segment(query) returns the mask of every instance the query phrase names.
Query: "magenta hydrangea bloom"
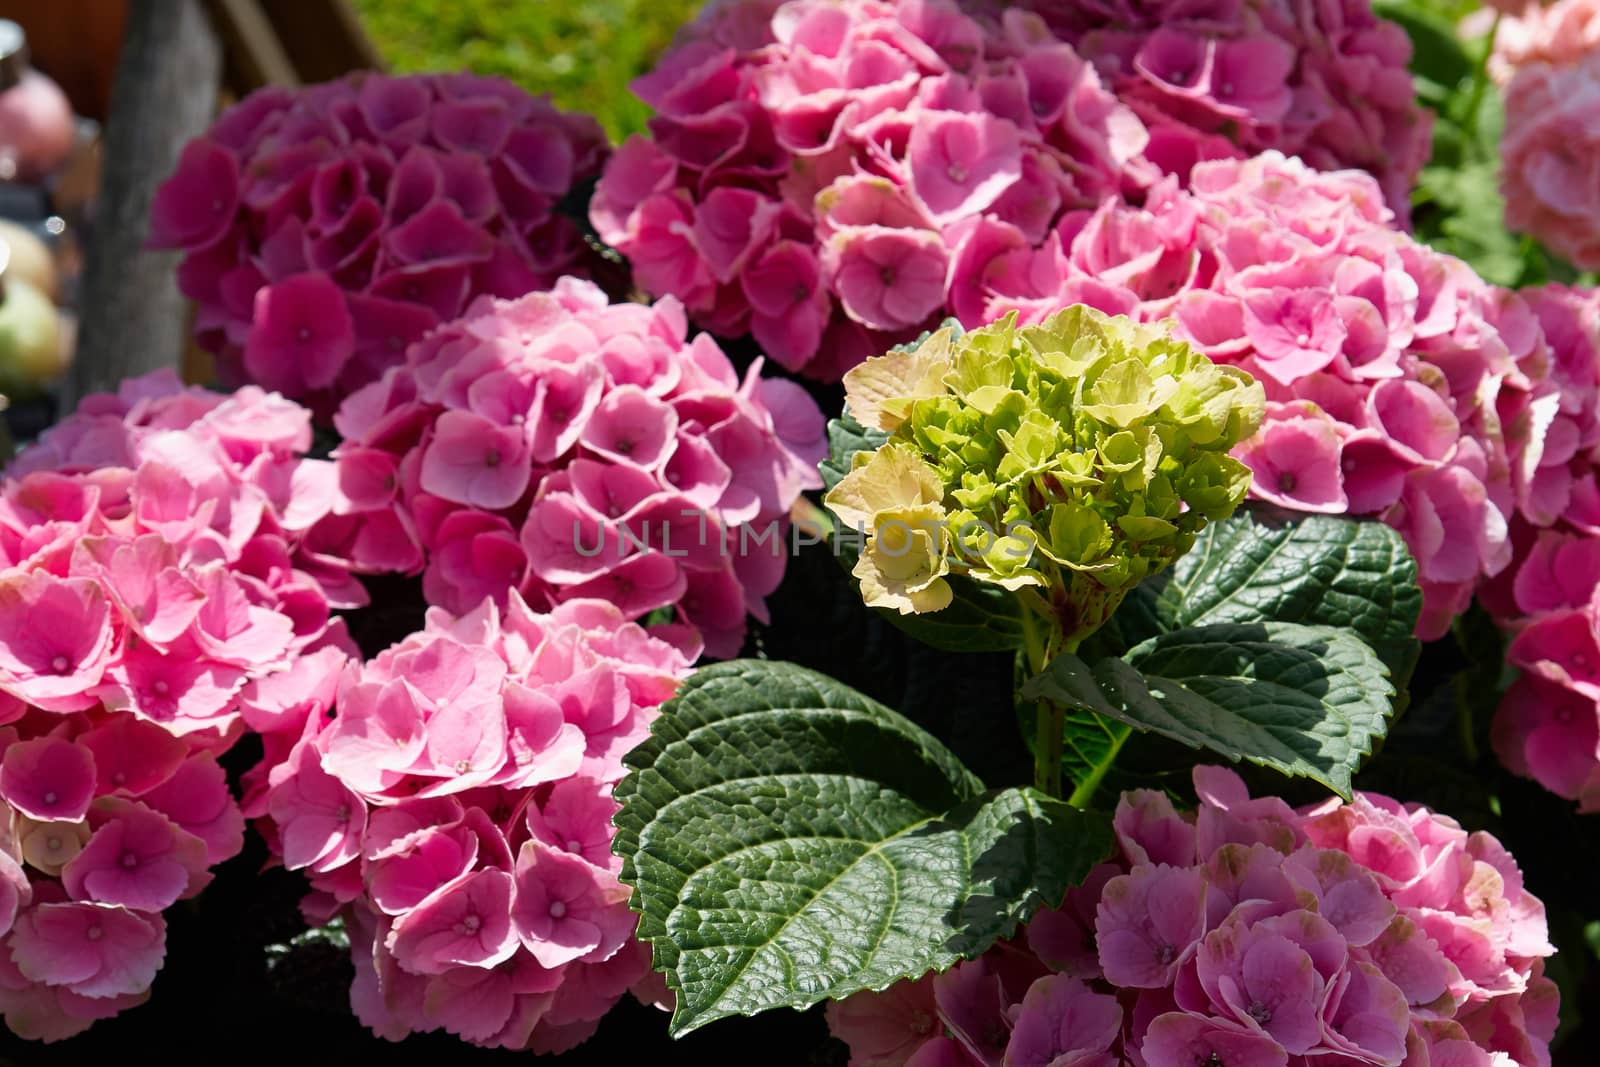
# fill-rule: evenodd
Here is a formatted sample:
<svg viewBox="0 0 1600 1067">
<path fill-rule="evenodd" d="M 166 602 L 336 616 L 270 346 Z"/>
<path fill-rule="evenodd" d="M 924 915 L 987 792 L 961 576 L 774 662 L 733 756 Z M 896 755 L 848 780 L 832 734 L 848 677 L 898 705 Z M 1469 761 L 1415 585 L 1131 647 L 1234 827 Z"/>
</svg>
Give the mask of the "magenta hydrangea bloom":
<svg viewBox="0 0 1600 1067">
<path fill-rule="evenodd" d="M 596 175 L 608 151 L 603 132 L 589 116 L 562 112 L 502 79 L 465 74 L 390 77 L 364 73 L 300 90 L 260 89 L 223 113 L 210 130 L 184 148 L 175 171 L 156 193 L 151 222 L 151 245 L 185 252 L 178 270 L 180 289 L 199 305 L 195 335 L 229 383 L 251 382 L 309 403 L 320 416 L 331 414 L 340 400 L 402 359 L 406 346 L 440 323 L 454 319 L 480 294 L 513 297 L 599 265 L 573 221 L 557 212 L 557 205 L 576 186 Z"/>
<path fill-rule="evenodd" d="M 1545 424 L 1526 414 L 1546 409 L 1548 348 L 1545 320 L 1528 306 L 1549 299 L 1491 288 L 1458 260 L 1432 251 L 1396 229 L 1377 182 L 1360 172 L 1321 172 L 1272 151 L 1251 159 L 1202 162 L 1193 168 L 1189 190 L 1165 180 L 1138 206 L 1110 198 L 1093 211 L 1068 212 L 1041 247 L 994 240 L 959 251 L 952 268 L 955 313 L 973 327 L 1013 309 L 1030 322 L 1065 304 L 1082 303 L 1148 321 L 1173 320 L 1176 334 L 1216 361 L 1244 367 L 1267 389 L 1268 412 L 1259 431 L 1234 453 L 1253 470 L 1252 495 L 1296 511 L 1377 516 L 1401 531 L 1418 564 L 1425 605 L 1417 633 L 1427 640 L 1441 635 L 1484 580 L 1504 571 L 1513 554 L 1507 528 L 1518 508 L 1555 512 L 1565 501 L 1565 486 L 1554 472 L 1522 487 L 1518 464 L 1564 464 L 1573 454 L 1546 447 Z"/>
<path fill-rule="evenodd" d="M 246 705 L 260 689 L 293 674 L 301 656 L 344 659 L 349 642 L 331 609 L 361 604 L 364 593 L 345 567 L 309 553 L 304 536 L 333 507 L 335 465 L 303 458 L 312 437 L 308 410 L 252 387 L 229 396 L 183 387 L 170 372 L 129 381 L 114 395 L 94 395 L 18 457 L 0 481 L 0 815 L 10 829 L 0 868 L 0 1010 L 11 1030 L 25 1037 L 59 1040 L 144 999 L 164 954 L 163 910 L 205 888 L 213 868 L 242 849 L 244 820 L 216 758 L 243 734 Z"/>
<path fill-rule="evenodd" d="M 680 648 L 652 636 L 609 602 L 573 599 L 539 614 L 512 590 L 501 609 L 491 597 L 463 617 L 430 608 L 426 627 L 362 665 L 327 660 L 302 677 L 299 692 L 315 695 L 260 722 L 267 757 L 247 775 L 247 808 L 286 867 L 307 871 L 313 890 L 302 908 L 313 918 L 343 917 L 352 935 L 357 973 L 351 1001 L 362 1022 L 390 1040 L 439 1028 L 477 1045 L 542 1050 L 569 1048 L 592 1033 L 602 1015 L 633 986 L 648 985 L 648 950 L 640 945 L 611 847 L 612 787 L 623 775 L 621 756 L 644 737 L 659 705 L 671 696 L 691 665 Z"/>
<path fill-rule="evenodd" d="M 829 1027 L 852 1048 L 852 1064 L 1044 1065 L 1166 1067 L 1220 1063 L 1245 1067 L 1306 1067 L 1317 1064 L 1458 1064 L 1548 1067 L 1559 996 L 1542 963 L 1551 953 L 1542 904 L 1526 892 L 1516 863 L 1491 835 L 1466 832 L 1448 817 L 1368 792 L 1296 810 L 1275 798 L 1250 798 L 1238 775 L 1221 767 L 1198 767 L 1194 773 L 1199 810 L 1180 814 L 1163 793 L 1125 793 L 1114 816 L 1119 858 L 1095 870 L 1058 909 L 1041 912 L 1018 937 L 946 972 L 828 1005 Z M 970 1040 L 976 1018 L 983 1041 Z"/>
<path fill-rule="evenodd" d="M 1430 143 L 1428 114 L 1414 104 L 1405 32 L 1375 17 L 1366 1 L 1207 6 L 1172 4 L 1012 5 L 946 0 L 735 0 L 709 6 L 633 90 L 656 111 L 648 138 L 632 137 L 608 163 L 589 208 L 598 234 L 629 258 L 638 284 L 654 295 L 676 295 L 699 324 L 723 337 L 749 333 L 773 360 L 809 376 L 834 381 L 860 359 L 914 336 L 952 312 L 966 320 L 993 284 L 1010 294 L 1026 277 L 994 277 L 969 266 L 978 261 L 1005 275 L 1012 254 L 1037 249 L 1065 217 L 1111 198 L 1141 202 L 1164 172 L 1186 181 L 1195 162 L 1280 149 L 1320 168 L 1367 167 L 1377 175 L 1392 207 L 1402 214 Z"/>
<path fill-rule="evenodd" d="M 825 453 L 824 420 L 810 396 L 793 383 L 762 376 L 759 361 L 742 378 L 708 334 L 689 340 L 681 304 L 669 297 L 654 306 L 609 303 L 597 286 L 565 278 L 551 290 L 512 301 L 482 300 L 465 316 L 410 348 L 405 363 L 350 397 L 334 419 L 345 439 L 336 450 L 335 514 L 312 531 L 318 550 L 367 572 L 420 571 L 429 602 L 461 614 L 489 595 L 503 607 L 511 590 L 541 610 L 573 598 L 605 598 L 633 619 L 670 608 L 684 638 L 723 658 L 738 652 L 749 615 L 765 619 L 764 599 L 779 584 L 787 554 L 788 514 L 803 490 L 821 487 L 815 466 Z"/>
<path fill-rule="evenodd" d="M 992 26 L 981 25 L 947 0 L 743 2 L 711 5 L 633 90 L 656 110 L 648 138 L 633 137 L 620 148 L 598 184 L 590 215 L 601 237 L 630 259 L 636 282 L 650 293 L 680 298 L 697 323 L 727 338 L 750 332 L 772 360 L 812 377 L 835 381 L 858 360 L 915 335 L 948 313 L 950 264 L 977 228 L 993 225 L 1018 242 L 1038 241 L 1064 210 L 1094 206 L 1103 196 L 1142 191 L 1162 173 L 1143 155 L 1149 138 L 1137 115 L 1107 92 L 1094 68 L 1034 18 L 1019 12 Z"/>
</svg>

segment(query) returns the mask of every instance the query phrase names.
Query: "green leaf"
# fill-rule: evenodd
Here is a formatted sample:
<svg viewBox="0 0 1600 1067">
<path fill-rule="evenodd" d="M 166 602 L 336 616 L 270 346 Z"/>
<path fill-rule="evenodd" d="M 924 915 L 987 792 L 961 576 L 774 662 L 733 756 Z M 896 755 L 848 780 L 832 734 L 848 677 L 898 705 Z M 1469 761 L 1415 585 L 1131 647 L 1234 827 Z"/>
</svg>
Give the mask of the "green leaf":
<svg viewBox="0 0 1600 1067">
<path fill-rule="evenodd" d="M 1373 647 L 1389 668 L 1391 677 L 1403 685 L 1421 649 L 1413 634 L 1422 603 L 1415 564 L 1398 532 L 1380 522 L 1249 508 L 1201 532 L 1193 549 L 1176 563 L 1165 580 L 1143 585 L 1118 613 L 1117 622 L 1124 649 L 1155 635 L 1197 626 L 1224 623 L 1281 622 L 1346 629 Z"/>
<path fill-rule="evenodd" d="M 1446 86 L 1454 86 L 1472 77 L 1475 64 L 1451 21 L 1414 3 L 1401 3 L 1394 0 L 1375 0 L 1373 8 L 1378 15 L 1400 24 L 1411 39 L 1413 52 L 1410 68 L 1414 74 Z"/>
<path fill-rule="evenodd" d="M 1111 850 L 1105 817 L 1076 810 L 1029 789 L 988 792 L 941 744 L 905 718 L 816 672 L 769 661 L 733 661 L 696 671 L 654 724 L 651 736 L 624 759 L 631 773 L 618 785 L 615 850 L 624 860 L 623 881 L 634 888 L 631 905 L 640 915 L 639 936 L 653 945 L 655 965 L 678 996 L 670 1032 L 679 1036 L 717 1018 L 786 1006 L 798 1009 L 948 967 L 1008 935 L 1039 906 L 1053 905 Z"/>
<path fill-rule="evenodd" d="M 1351 776 L 1375 740 L 1385 736 L 1394 690 L 1382 661 L 1362 640 L 1337 628 L 1276 622 L 1209 624 L 1160 635 L 1133 647 L 1124 658 L 1103 659 L 1091 666 L 1072 654 L 1059 656 L 1024 688 L 1024 696 L 1078 708 L 1238 760 L 1245 759 L 1291 775 L 1311 778 L 1348 797 Z"/>
<path fill-rule="evenodd" d="M 944 650 L 970 652 L 1011 651 L 1022 647 L 1024 639 L 1020 607 L 1014 595 L 1003 587 L 951 575 L 952 603 L 940 612 L 908 616 L 888 610 L 879 614 L 919 641 Z M 861 426 L 846 409 L 840 418 L 830 421 L 828 428 L 830 455 L 819 466 L 825 489 L 830 490 L 849 472 L 854 454 L 878 449 L 888 438 L 882 431 Z M 861 547 L 851 532 L 836 529 L 832 544 L 835 556 L 847 572 L 854 566 Z"/>
</svg>

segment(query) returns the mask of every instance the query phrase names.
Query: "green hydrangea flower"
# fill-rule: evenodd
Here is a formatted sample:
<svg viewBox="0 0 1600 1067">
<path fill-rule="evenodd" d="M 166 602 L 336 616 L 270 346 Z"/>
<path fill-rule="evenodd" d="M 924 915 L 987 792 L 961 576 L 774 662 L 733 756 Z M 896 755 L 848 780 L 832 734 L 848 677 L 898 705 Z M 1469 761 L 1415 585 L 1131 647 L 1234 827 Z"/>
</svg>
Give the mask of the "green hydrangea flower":
<svg viewBox="0 0 1600 1067">
<path fill-rule="evenodd" d="M 1249 491 L 1250 471 L 1226 453 L 1258 428 L 1264 409 L 1263 388 L 1241 369 L 1216 365 L 1157 325 L 1146 325 L 1076 305 L 1035 326 L 1017 327 L 1015 315 L 968 333 L 951 324 L 916 343 L 867 361 L 844 376 L 850 409 L 857 419 L 891 435 L 881 450 L 857 457 L 853 470 L 828 494 L 827 503 L 843 522 L 868 534 L 856 572 L 868 603 L 909 613 L 936 610 L 949 603 L 948 573 L 1014 589 L 1032 610 L 1046 619 L 1060 644 L 1073 644 L 1100 626 L 1137 583 L 1165 568 L 1190 548 L 1198 531 L 1233 512 Z"/>
</svg>

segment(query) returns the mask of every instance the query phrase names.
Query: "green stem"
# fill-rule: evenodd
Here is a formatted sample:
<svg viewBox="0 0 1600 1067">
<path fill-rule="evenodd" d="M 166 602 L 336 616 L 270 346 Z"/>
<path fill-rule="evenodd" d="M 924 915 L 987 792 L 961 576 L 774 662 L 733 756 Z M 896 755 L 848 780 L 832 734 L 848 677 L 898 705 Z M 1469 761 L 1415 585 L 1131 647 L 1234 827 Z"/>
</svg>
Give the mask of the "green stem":
<svg viewBox="0 0 1600 1067">
<path fill-rule="evenodd" d="M 1497 12 L 1492 23 L 1481 54 L 1475 67 L 1468 103 L 1468 109 L 1464 119 L 1464 126 L 1469 135 L 1469 145 L 1475 148 L 1479 117 L 1482 102 L 1487 90 L 1489 79 L 1488 69 L 1501 20 L 1502 14 Z"/>
<path fill-rule="evenodd" d="M 1063 795 L 1062 766 L 1066 709 L 1052 701 L 1041 700 L 1036 711 L 1036 731 L 1034 751 L 1034 785 L 1041 791 L 1052 797 L 1059 798 Z M 1040 674 L 1057 654 L 1076 652 L 1078 641 L 1062 641 L 1060 632 L 1052 626 L 1044 625 L 1030 611 L 1024 611 L 1025 644 L 1033 676 Z"/>
<path fill-rule="evenodd" d="M 1035 751 L 1034 783 L 1036 788 L 1052 797 L 1061 798 L 1063 789 L 1061 768 L 1066 710 L 1052 701 L 1040 701 L 1037 712 L 1037 727 Z"/>
<path fill-rule="evenodd" d="M 1042 672 L 1047 662 L 1047 639 L 1041 621 L 1036 613 L 1026 600 L 1022 600 L 1021 622 L 1024 641 L 1024 649 L 1029 669 L 1029 677 L 1034 677 Z"/>
</svg>

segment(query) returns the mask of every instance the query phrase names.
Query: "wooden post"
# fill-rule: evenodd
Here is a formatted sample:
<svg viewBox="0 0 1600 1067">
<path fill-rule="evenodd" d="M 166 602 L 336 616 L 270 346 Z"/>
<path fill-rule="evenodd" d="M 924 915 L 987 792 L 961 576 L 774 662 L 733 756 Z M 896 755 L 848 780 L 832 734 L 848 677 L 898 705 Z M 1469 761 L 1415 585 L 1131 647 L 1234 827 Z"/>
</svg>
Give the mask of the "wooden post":
<svg viewBox="0 0 1600 1067">
<path fill-rule="evenodd" d="M 205 130 L 214 117 L 222 69 L 222 45 L 197 0 L 132 0 L 104 138 L 102 182 L 88 243 L 76 358 L 66 385 L 63 408 L 70 411 L 85 394 L 113 389 L 122 379 L 165 367 L 176 367 L 186 344 L 189 314 L 174 277 L 178 254 L 144 249 L 154 191 L 173 170 L 184 143 Z"/>
</svg>

